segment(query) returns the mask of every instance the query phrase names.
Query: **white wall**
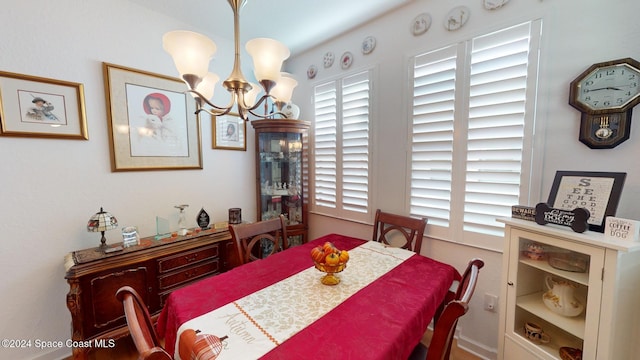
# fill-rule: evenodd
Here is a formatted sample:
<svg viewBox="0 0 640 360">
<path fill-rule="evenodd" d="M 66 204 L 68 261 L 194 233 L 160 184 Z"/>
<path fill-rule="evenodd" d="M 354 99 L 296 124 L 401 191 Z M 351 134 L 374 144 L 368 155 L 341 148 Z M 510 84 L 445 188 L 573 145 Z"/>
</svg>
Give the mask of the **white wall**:
<svg viewBox="0 0 640 360">
<path fill-rule="evenodd" d="M 390 211 L 407 212 L 406 190 L 408 135 L 410 121 L 406 111 L 408 58 L 422 51 L 432 50 L 528 20 L 543 18 L 543 23 L 537 116 L 536 152 L 540 163 L 533 171 L 542 177 L 531 204 L 546 200 L 555 172 L 563 170 L 627 172 L 627 177 L 617 215 L 624 218 L 639 219 L 640 187 L 640 168 L 636 158 L 640 151 L 640 109 L 636 108 L 632 123 L 631 138 L 614 149 L 593 151 L 578 141 L 580 113 L 568 105 L 569 83 L 593 63 L 628 57 L 640 60 L 640 25 L 634 14 L 640 10 L 640 2 L 632 0 L 596 1 L 570 0 L 512 0 L 501 9 L 490 11 L 483 9 L 481 0 L 462 0 L 450 1 L 418 0 L 394 12 L 295 57 L 288 63 L 289 71 L 302 80 L 294 94 L 294 100 L 302 109 L 301 118 L 313 119 L 312 87 L 321 81 L 347 73 L 337 63 L 327 70 L 322 66 L 324 52 L 333 51 L 337 59 L 346 51 L 354 53 L 354 60 L 349 72 L 373 66 L 379 71 L 374 90 L 377 102 L 373 115 L 374 198 L 373 207 L 381 207 Z M 500 294 L 502 254 L 431 239 L 423 245 L 423 254 L 451 264 L 462 270 L 470 258 L 481 256 L 485 261 L 471 311 L 460 321 L 461 345 L 485 357 L 494 358 L 497 346 L 498 314 L 482 310 L 484 293 Z M 315 215 L 311 220 L 311 238 L 331 232 L 340 232 L 366 238 L 371 237 L 372 227 Z M 470 20 L 462 29 L 454 32 L 445 31 L 442 23 L 447 12 L 456 5 L 467 5 L 471 10 Z M 421 12 L 430 12 L 433 22 L 430 29 L 422 36 L 414 37 L 409 30 L 412 19 Z M 360 49 L 362 41 L 367 36 L 376 36 L 377 46 L 371 54 L 363 55 Z M 315 79 L 305 81 L 307 68 L 313 64 L 320 69 Z"/>
<path fill-rule="evenodd" d="M 66 305 L 67 284 L 64 279 L 63 256 L 71 251 L 98 245 L 98 235 L 86 232 L 86 220 L 102 206 L 117 216 L 121 224 L 136 224 L 144 235 L 153 235 L 155 216 L 174 216 L 176 204 L 189 203 L 188 218 L 195 226 L 195 214 L 203 206 L 216 221 L 226 220 L 228 207 L 242 207 L 244 219 L 255 220 L 253 132 L 249 125 L 247 152 L 212 150 L 210 121 L 202 121 L 203 170 L 112 173 L 110 169 L 106 111 L 101 63 L 106 62 L 173 76 L 177 75 L 168 55 L 163 52 L 160 40 L 164 31 L 189 27 L 124 1 L 40 0 L 3 1 L 0 24 L 0 70 L 83 83 L 90 141 L 0 137 L 2 182 L 0 188 L 0 277 L 0 334 L 2 338 L 17 339 L 67 340 L 70 335 L 70 317 Z M 347 50 L 356 55 L 352 70 L 370 65 L 378 66 L 379 103 L 374 121 L 376 167 L 375 188 L 376 206 L 393 211 L 405 210 L 405 149 L 395 139 L 407 139 L 408 122 L 404 106 L 407 57 L 420 50 L 429 50 L 538 16 L 545 20 L 537 118 L 547 127 L 539 137 L 543 157 L 541 199 L 545 198 L 556 169 L 623 171 L 629 173 L 617 215 L 638 219 L 640 171 L 634 158 L 640 151 L 638 111 L 634 116 L 630 140 L 611 150 L 590 150 L 577 141 L 579 114 L 567 104 L 569 82 L 592 63 L 625 57 L 640 59 L 640 24 L 633 15 L 640 5 L 636 0 L 594 1 L 566 0 L 513 0 L 502 9 L 492 12 L 481 9 L 481 0 L 434 1 L 420 0 L 293 59 L 289 67 L 300 82 L 293 99 L 302 107 L 302 119 L 311 119 L 310 87 L 321 79 L 343 73 L 336 65 L 328 71 L 322 68 L 322 55 L 331 49 L 338 57 Z M 470 257 L 479 256 L 486 260 L 473 308 L 460 325 L 464 345 L 491 358 L 497 344 L 497 315 L 480 309 L 484 292 L 499 294 L 501 255 L 445 242 L 430 241 L 423 246 L 425 254 L 463 268 Z M 371 227 L 316 217 L 311 220 L 311 239 L 327 232 L 342 232 L 365 238 L 370 237 Z M 442 29 L 442 18 L 451 7 L 463 3 L 473 10 L 467 26 L 451 34 Z M 70 349 L 26 349 L 15 351 L 0 348 L 0 358 L 55 359 L 70 354 Z M 409 33 L 410 21 L 421 11 L 433 14 L 433 26 L 424 36 L 414 37 Z M 210 34 L 219 45 L 216 61 L 223 76 L 231 70 L 230 58 L 220 54 L 232 52 L 232 45 Z M 360 42 L 371 34 L 379 40 L 376 50 L 366 57 L 360 54 Z M 306 68 L 315 63 L 321 70 L 315 81 L 306 81 Z M 106 233 L 110 243 L 120 236 L 116 230 Z"/>
<path fill-rule="evenodd" d="M 86 232 L 86 222 L 102 206 L 116 216 L 121 225 L 137 225 L 143 237 L 155 234 L 155 215 L 170 217 L 175 225 L 176 204 L 188 204 L 187 217 L 190 226 L 195 226 L 196 213 L 204 206 L 214 221 L 226 221 L 228 207 L 241 207 L 246 220 L 255 220 L 254 149 L 252 127 L 248 126 L 247 152 L 212 150 L 210 120 L 201 121 L 203 170 L 111 172 L 102 61 L 171 76 L 178 76 L 169 55 L 162 50 L 161 37 L 166 31 L 190 27 L 150 12 L 123 0 L 99 1 L 69 0 L 48 1 L 44 0 L 11 1 L 3 0 L 0 17 L 0 70 L 68 81 L 83 83 L 89 135 L 89 141 L 33 138 L 0 137 L 0 167 L 2 175 L 0 190 L 0 311 L 0 339 L 65 340 L 70 338 L 70 316 L 66 304 L 67 285 L 64 276 L 63 257 L 70 251 L 98 246 L 100 235 Z M 16 352 L 0 347 L 0 359 L 59 358 L 70 354 L 71 349 L 24 349 Z M 220 56 L 214 61 L 223 76 L 231 71 L 231 57 Z M 214 38 L 218 44 L 218 54 L 233 53 L 232 43 Z M 122 240 L 118 229 L 106 233 L 109 244 Z"/>
</svg>

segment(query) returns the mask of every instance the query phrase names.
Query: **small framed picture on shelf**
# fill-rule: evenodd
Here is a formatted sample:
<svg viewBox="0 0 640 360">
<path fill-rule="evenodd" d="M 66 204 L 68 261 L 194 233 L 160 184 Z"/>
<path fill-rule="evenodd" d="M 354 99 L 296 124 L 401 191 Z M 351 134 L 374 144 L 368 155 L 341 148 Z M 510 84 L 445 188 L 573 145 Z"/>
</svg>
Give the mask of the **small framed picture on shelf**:
<svg viewBox="0 0 640 360">
<path fill-rule="evenodd" d="M 590 214 L 588 221 L 589 229 L 593 231 L 604 232 L 605 220 L 607 216 L 615 216 L 617 208 L 626 176 L 626 173 L 610 172 L 557 171 L 555 177 L 547 202 L 549 206 L 557 209 L 568 210 L 572 210 L 576 208 L 586 208 Z"/>
<path fill-rule="evenodd" d="M 221 116 L 212 116 L 212 137 L 213 141 L 212 148 L 217 149 L 233 150 L 246 151 L 246 122 L 236 114 L 232 113 Z"/>
</svg>

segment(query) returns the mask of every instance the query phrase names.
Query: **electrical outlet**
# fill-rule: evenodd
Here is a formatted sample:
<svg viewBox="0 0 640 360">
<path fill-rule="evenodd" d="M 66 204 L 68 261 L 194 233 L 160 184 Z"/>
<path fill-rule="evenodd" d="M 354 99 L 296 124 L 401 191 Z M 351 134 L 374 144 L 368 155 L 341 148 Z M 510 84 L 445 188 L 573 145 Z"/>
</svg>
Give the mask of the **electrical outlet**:
<svg viewBox="0 0 640 360">
<path fill-rule="evenodd" d="M 484 309 L 488 311 L 494 312 L 497 311 L 498 301 L 498 296 L 492 294 L 486 293 L 485 292 L 484 299 Z"/>
</svg>

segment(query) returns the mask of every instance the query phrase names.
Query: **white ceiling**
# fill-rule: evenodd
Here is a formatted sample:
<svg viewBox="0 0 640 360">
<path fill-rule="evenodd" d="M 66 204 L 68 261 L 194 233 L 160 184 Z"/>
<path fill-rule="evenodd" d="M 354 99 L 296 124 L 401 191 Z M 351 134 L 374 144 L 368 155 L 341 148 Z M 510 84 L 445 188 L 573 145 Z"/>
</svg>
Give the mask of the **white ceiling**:
<svg viewBox="0 0 640 360">
<path fill-rule="evenodd" d="M 289 47 L 293 55 L 299 53 L 371 20 L 391 10 L 416 0 L 252 0 L 248 0 L 240 14 L 240 36 L 242 44 L 255 37 L 267 37 L 279 40 Z M 233 39 L 233 13 L 227 0 L 128 0 L 192 25 L 194 30 L 230 39 Z"/>
</svg>

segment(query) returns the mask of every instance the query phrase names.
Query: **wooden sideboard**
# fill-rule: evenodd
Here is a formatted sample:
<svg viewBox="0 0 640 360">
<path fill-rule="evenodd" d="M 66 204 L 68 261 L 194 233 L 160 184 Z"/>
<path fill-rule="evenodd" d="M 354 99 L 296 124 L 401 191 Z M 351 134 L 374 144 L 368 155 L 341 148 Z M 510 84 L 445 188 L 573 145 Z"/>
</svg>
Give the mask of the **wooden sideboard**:
<svg viewBox="0 0 640 360">
<path fill-rule="evenodd" d="M 67 256 L 67 267 L 66 278 L 70 288 L 67 298 L 67 306 L 71 313 L 72 321 L 72 340 L 84 343 L 90 342 L 100 344 L 100 340 L 117 339 L 129 335 L 122 305 L 115 297 L 116 291 L 123 285 L 132 286 L 142 297 L 155 321 L 161 310 L 167 297 L 172 291 L 205 277 L 214 275 L 232 268 L 238 264 L 236 253 L 228 229 L 203 231 L 189 235 L 156 240 L 152 237 L 141 239 L 140 245 L 129 247 L 117 252 L 105 254 L 96 248 L 74 251 Z M 73 348 L 73 359 L 86 359 L 92 348 Z M 109 246 L 111 247 L 122 245 L 122 243 Z"/>
</svg>

